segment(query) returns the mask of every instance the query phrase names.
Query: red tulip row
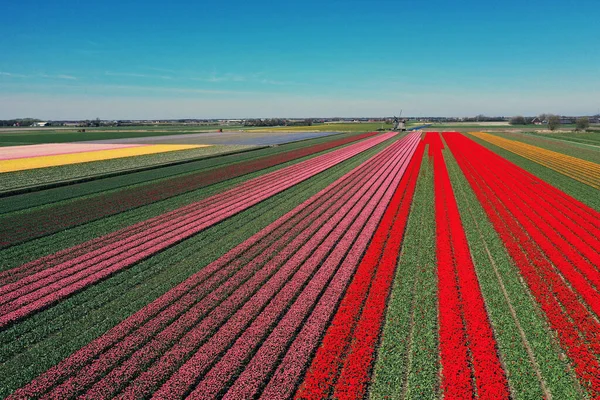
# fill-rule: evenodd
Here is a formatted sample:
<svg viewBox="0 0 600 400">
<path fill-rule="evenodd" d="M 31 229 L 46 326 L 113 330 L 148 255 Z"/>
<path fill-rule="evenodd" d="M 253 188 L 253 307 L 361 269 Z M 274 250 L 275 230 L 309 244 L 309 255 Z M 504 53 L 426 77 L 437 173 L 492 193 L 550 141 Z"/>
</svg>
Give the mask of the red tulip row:
<svg viewBox="0 0 600 400">
<path fill-rule="evenodd" d="M 369 373 L 374 357 L 375 349 L 383 320 L 386 303 L 394 276 L 403 236 L 420 168 L 425 143 L 421 141 L 408 168 L 387 209 L 325 336 L 322 341 L 302 383 L 294 397 L 301 399 L 320 399 L 329 397 L 354 399 L 364 397 L 369 379 Z M 292 360 L 284 367 L 280 366 L 265 395 L 279 393 L 288 394 L 289 390 L 294 388 L 303 371 L 304 363 L 298 363 L 297 358 Z"/>
<path fill-rule="evenodd" d="M 223 343 L 218 336 L 212 338 L 155 394 L 159 397 L 178 396 L 194 385 L 199 375 L 203 377 L 190 395 L 194 398 L 207 398 L 224 393 L 224 398 L 249 398 L 257 395 L 270 378 L 282 358 L 283 369 L 289 357 L 302 357 L 305 364 L 312 351 L 303 351 L 305 346 L 316 346 L 363 252 L 405 169 L 418 141 L 418 136 L 413 135 L 408 143 L 387 157 L 389 161 L 376 174 L 372 174 L 364 184 L 369 184 L 369 189 L 363 188 L 353 196 L 355 203 L 346 205 L 332 218 L 289 259 L 284 268 L 295 266 L 300 267 L 277 294 L 265 285 L 265 297 L 270 298 L 267 306 L 233 343 L 227 332 L 245 324 L 246 315 L 251 311 L 245 308 L 240 309 L 229 323 L 222 327 L 218 334 L 229 340 Z M 231 345 L 213 367 L 206 353 L 217 355 Z M 263 396 L 270 399 L 283 394 L 276 391 L 271 393 L 268 385 Z M 236 376 L 241 367 L 243 372 Z M 293 393 L 293 387 L 287 390 Z"/>
<path fill-rule="evenodd" d="M 596 283 L 598 267 L 591 259 L 598 250 L 596 242 L 600 225 L 600 213 L 588 207 L 467 138 L 457 134 L 443 134 L 469 182 L 524 278 L 529 288 L 544 312 L 550 325 L 556 332 L 561 345 L 574 364 L 575 372 L 592 397 L 600 397 L 600 325 L 597 319 L 599 315 L 598 290 Z M 567 222 L 570 218 L 577 227 Z"/>
<path fill-rule="evenodd" d="M 57 302 L 103 279 L 193 235 L 274 195 L 392 137 L 394 133 L 388 133 L 364 141 L 248 181 L 234 188 L 198 202 L 121 230 L 117 232 L 35 261 L 15 269 L 21 278 L 0 288 L 0 329 L 9 325 Z"/>
<path fill-rule="evenodd" d="M 77 352 L 14 394 L 20 396 L 70 397 L 82 392 L 94 397 L 111 397 L 121 392 L 122 397 L 137 397 L 151 394 L 172 375 L 163 392 L 175 397 L 177 393 L 184 393 L 198 380 L 197 370 L 208 372 L 223 352 L 244 351 L 245 338 L 251 339 L 249 346 L 258 346 L 258 341 L 244 332 L 251 326 L 260 329 L 259 321 L 265 322 L 261 332 L 268 333 L 274 321 L 266 321 L 266 316 L 284 312 L 288 306 L 308 284 L 316 279 L 315 269 L 323 268 L 317 260 L 325 257 L 342 244 L 337 241 L 344 232 L 361 232 L 352 223 L 364 214 L 371 215 L 366 208 L 370 198 L 381 200 L 382 185 L 391 185 L 398 180 L 414 146 L 415 138 L 406 138 L 394 144 L 272 224 L 117 326 Z M 327 283 L 326 273 L 322 271 L 318 284 Z"/>
<path fill-rule="evenodd" d="M 489 320 L 465 233 L 463 227 L 442 151 L 443 146 L 439 133 L 427 133 L 427 140 L 434 143 L 433 147 L 435 204 L 436 216 L 436 252 L 437 258 L 440 356 L 442 369 L 441 385 L 444 396 L 451 398 L 472 398 L 476 392 L 479 398 L 488 399 L 509 398 L 509 391 L 506 377 L 497 350 L 497 346 Z"/>
<path fill-rule="evenodd" d="M 359 135 L 343 138 L 320 144 L 226 166 L 157 182 L 146 185 L 127 188 L 77 200 L 66 204 L 56 205 L 51 208 L 28 213 L 25 217 L 21 215 L 2 219 L 2 224 L 5 228 L 0 232 L 0 247 L 5 247 L 57 232 L 111 215 L 169 198 L 187 192 L 263 169 L 370 137 L 377 134 L 372 132 Z"/>
</svg>

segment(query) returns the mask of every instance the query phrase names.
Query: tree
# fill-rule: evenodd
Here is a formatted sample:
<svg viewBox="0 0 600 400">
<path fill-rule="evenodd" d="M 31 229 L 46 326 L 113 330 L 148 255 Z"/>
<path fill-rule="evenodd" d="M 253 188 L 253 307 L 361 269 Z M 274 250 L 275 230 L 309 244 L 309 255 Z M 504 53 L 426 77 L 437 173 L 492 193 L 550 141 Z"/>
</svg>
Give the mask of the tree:
<svg viewBox="0 0 600 400">
<path fill-rule="evenodd" d="M 588 126 L 590 125 L 588 117 L 578 117 L 576 121 L 576 130 L 585 130 L 590 127 Z"/>
<path fill-rule="evenodd" d="M 538 117 L 542 123 L 543 122 L 546 121 L 548 117 L 548 115 L 544 113 L 543 113 L 538 116 Z"/>
<path fill-rule="evenodd" d="M 553 131 L 560 126 L 561 122 L 560 121 L 560 117 L 556 115 L 549 115 L 548 118 L 548 126 L 549 130 Z"/>
<path fill-rule="evenodd" d="M 511 118 L 509 122 L 512 125 L 525 125 L 526 123 L 525 118 L 522 116 L 515 116 Z"/>
</svg>

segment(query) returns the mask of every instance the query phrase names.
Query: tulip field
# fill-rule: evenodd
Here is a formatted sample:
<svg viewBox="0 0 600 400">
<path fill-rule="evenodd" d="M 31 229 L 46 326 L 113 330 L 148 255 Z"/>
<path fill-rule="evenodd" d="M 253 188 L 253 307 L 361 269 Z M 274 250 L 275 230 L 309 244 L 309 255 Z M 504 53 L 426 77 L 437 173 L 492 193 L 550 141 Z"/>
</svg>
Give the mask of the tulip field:
<svg viewBox="0 0 600 400">
<path fill-rule="evenodd" d="M 532 135 L 528 144 L 498 134 L 412 131 L 335 134 L 220 153 L 188 153 L 196 156 L 136 167 L 135 157 L 155 157 L 157 153 L 187 151 L 211 145 L 77 143 L 0 147 L 0 178 L 16 183 L 23 170 L 30 176 L 41 173 L 34 186 L 6 185 L 0 200 L 0 397 L 12 399 L 139 399 L 256 399 L 440 399 L 600 399 L 600 164 L 591 161 L 600 148 L 585 144 L 586 159 L 542 147 Z M 118 158 L 128 158 L 127 164 L 109 164 Z M 86 179 L 72 175 L 79 166 Z"/>
</svg>

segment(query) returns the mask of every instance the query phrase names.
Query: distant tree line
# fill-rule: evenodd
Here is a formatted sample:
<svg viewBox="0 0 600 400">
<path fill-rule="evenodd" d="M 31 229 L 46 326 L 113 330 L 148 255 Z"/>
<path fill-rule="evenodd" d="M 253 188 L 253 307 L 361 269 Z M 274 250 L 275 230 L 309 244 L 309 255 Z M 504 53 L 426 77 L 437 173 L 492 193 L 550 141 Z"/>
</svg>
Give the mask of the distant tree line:
<svg viewBox="0 0 600 400">
<path fill-rule="evenodd" d="M 510 118 L 509 123 L 512 125 L 527 125 L 536 122 L 543 124 L 547 124 L 549 130 L 553 131 L 557 129 L 563 123 L 560 116 L 552 114 L 540 114 L 539 116 L 535 117 L 514 116 Z M 580 131 L 588 129 L 590 125 L 590 121 L 589 118 L 584 116 L 585 117 L 580 117 L 575 120 L 576 130 Z"/>
<path fill-rule="evenodd" d="M 36 122 L 40 122 L 40 120 L 39 119 L 27 118 L 21 118 L 23 119 L 18 119 L 0 120 L 0 126 L 6 127 L 7 126 L 29 126 Z"/>
</svg>

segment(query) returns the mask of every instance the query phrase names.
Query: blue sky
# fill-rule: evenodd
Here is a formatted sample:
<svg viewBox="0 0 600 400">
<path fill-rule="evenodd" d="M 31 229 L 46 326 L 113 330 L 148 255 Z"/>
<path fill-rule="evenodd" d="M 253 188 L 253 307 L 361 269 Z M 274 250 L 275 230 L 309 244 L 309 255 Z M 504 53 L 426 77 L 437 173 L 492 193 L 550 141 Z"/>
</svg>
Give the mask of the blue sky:
<svg viewBox="0 0 600 400">
<path fill-rule="evenodd" d="M 407 115 L 537 114 L 543 112 L 590 115 L 600 109 L 600 1 L 580 0 L 573 4 L 555 0 L 505 1 L 219 1 L 35 1 L 23 0 L 3 3 L 0 30 L 0 118 L 33 116 L 46 119 L 75 118 L 226 118 L 230 117 L 392 115 L 402 108 Z"/>
</svg>

